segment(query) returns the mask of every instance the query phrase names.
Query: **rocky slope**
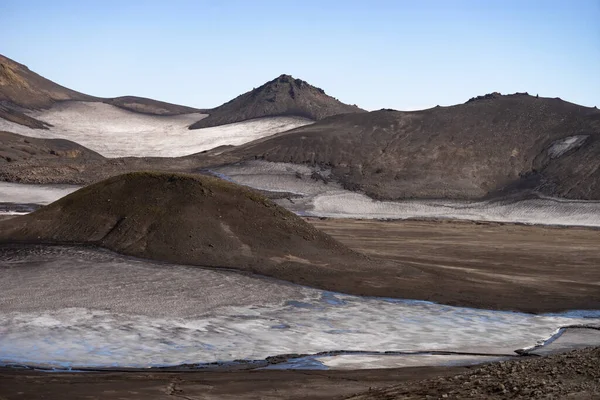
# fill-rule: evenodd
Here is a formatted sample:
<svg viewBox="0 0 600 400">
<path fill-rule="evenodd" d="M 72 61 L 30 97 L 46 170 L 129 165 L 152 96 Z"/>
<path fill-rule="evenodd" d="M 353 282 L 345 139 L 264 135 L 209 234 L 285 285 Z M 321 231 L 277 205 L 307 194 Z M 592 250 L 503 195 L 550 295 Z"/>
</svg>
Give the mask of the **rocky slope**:
<svg viewBox="0 0 600 400">
<path fill-rule="evenodd" d="M 442 398 L 453 399 L 600 399 L 600 348 L 577 350 L 547 357 L 527 359 L 521 361 L 496 363 L 474 368 L 473 371 L 462 374 L 418 381 L 407 382 L 390 388 L 374 390 L 348 398 L 353 400 L 380 399 L 438 399 Z"/>
<path fill-rule="evenodd" d="M 18 106 L 29 109 L 34 108 L 45 108 L 49 107 L 56 101 L 74 100 L 89 101 L 95 101 L 99 99 L 61 86 L 29 70 L 29 68 L 10 59 L 0 54 L 0 102 Z"/>
<path fill-rule="evenodd" d="M 274 116 L 294 116 L 306 118 L 313 120 L 320 120 L 328 116 L 346 113 L 355 113 L 365 111 L 355 106 L 347 105 L 328 95 L 321 89 L 315 87 L 300 79 L 296 79 L 289 75 L 282 75 L 277 78 L 264 84 L 260 87 L 243 94 L 228 102 L 214 109 L 206 111 L 211 115 L 190 126 L 190 130 L 238 122 L 251 119 Z"/>
<path fill-rule="evenodd" d="M 360 294 L 394 294 L 400 298 L 403 288 L 394 285 L 394 276 L 404 280 L 416 271 L 410 268 L 404 268 L 394 263 L 376 262 L 349 249 L 295 215 L 276 205 L 258 193 L 215 178 L 198 176 L 154 173 L 134 173 L 115 177 L 81 189 L 31 214 L 0 222 L 0 242 L 65 243 L 98 245 L 124 254 L 176 263 L 240 269 L 315 287 Z M 388 287 L 369 286 L 369 266 L 387 269 L 391 277 Z"/>
<path fill-rule="evenodd" d="M 387 110 L 333 116 L 312 124 L 233 149 L 228 152 L 232 159 L 262 159 L 268 161 L 315 165 L 332 171 L 333 177 L 350 189 L 363 191 L 374 198 L 387 199 L 414 198 L 479 198 L 512 191 L 533 189 L 554 196 L 582 199 L 600 199 L 600 111 L 556 99 L 535 97 L 524 94 L 502 96 L 496 94 L 473 99 L 465 104 L 413 112 Z"/>
</svg>

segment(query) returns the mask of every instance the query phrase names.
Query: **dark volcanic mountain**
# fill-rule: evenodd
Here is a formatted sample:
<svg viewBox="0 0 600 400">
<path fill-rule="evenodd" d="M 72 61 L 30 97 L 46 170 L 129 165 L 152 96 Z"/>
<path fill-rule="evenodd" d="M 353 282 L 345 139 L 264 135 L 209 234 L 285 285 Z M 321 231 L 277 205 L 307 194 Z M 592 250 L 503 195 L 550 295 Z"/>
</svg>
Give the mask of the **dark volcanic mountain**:
<svg viewBox="0 0 600 400">
<path fill-rule="evenodd" d="M 307 118 L 313 120 L 320 120 L 326 117 L 339 114 L 363 112 L 363 110 L 355 106 L 345 104 L 326 94 L 322 89 L 312 86 L 306 82 L 288 75 L 282 75 L 277 78 L 214 109 L 206 111 L 211 115 L 190 126 L 190 129 L 195 129 L 215 126 L 238 122 L 251 119 L 274 116 L 295 116 Z"/>
<path fill-rule="evenodd" d="M 196 112 L 200 111 L 193 108 L 132 96 L 112 98 L 101 98 L 87 95 L 61 86 L 33 72 L 27 67 L 4 56 L 0 55 L 0 117 L 32 128 L 45 129 L 47 124 L 27 116 L 24 112 L 31 109 L 50 108 L 55 102 L 68 101 L 80 101 L 103 102 L 117 106 L 131 111 L 157 115 L 173 115 Z"/>
<path fill-rule="evenodd" d="M 532 189 L 554 196 L 581 199 L 600 199 L 600 111 L 566 102 L 559 99 L 533 97 L 526 94 L 505 95 L 493 94 L 474 99 L 464 104 L 412 112 L 387 110 L 332 116 L 321 121 L 232 149 L 228 153 L 232 160 L 259 159 L 270 161 L 313 165 L 331 169 L 334 177 L 353 190 L 362 190 L 372 197 L 384 199 L 419 198 L 480 198 L 513 190 Z"/>
<path fill-rule="evenodd" d="M 209 177 L 175 174 L 149 173 L 132 173 L 119 176 L 88 186 L 30 214 L 0 222 L 0 243 L 26 242 L 31 243 L 62 243 L 98 245 L 128 255 L 179 263 L 213 267 L 225 267 L 254 272 L 312 286 L 361 294 L 401 296 L 406 291 L 398 283 L 411 277 L 416 271 L 393 264 L 372 260 L 349 249 L 292 213 L 276 205 L 258 193 L 228 182 Z M 386 285 L 369 285 L 370 269 L 376 266 L 389 274 Z"/>
</svg>

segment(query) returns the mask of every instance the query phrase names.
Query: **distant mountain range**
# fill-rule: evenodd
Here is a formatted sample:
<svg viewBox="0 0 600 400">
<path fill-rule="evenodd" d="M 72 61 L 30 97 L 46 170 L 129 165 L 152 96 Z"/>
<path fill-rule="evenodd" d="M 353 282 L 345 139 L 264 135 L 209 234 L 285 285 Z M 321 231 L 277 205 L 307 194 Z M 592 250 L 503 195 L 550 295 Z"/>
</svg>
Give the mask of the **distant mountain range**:
<svg viewBox="0 0 600 400">
<path fill-rule="evenodd" d="M 552 196 L 576 199 L 600 199 L 600 110 L 566 102 L 557 98 L 544 98 L 521 93 L 506 96 L 496 93 L 475 97 L 463 104 L 411 112 L 384 110 L 369 112 L 340 102 L 302 80 L 283 75 L 214 109 L 201 110 L 135 97 L 101 99 L 76 92 L 53 83 L 30 71 L 24 66 L 2 56 L 0 65 L 0 117 L 39 129 L 48 128 L 48 124 L 28 115 L 29 109 L 49 107 L 58 102 L 70 100 L 107 103 L 138 113 L 169 115 L 202 111 L 210 115 L 189 126 L 197 129 L 268 117 L 290 116 L 307 118 L 316 122 L 237 146 L 227 147 L 181 158 L 104 159 L 92 151 L 85 157 L 41 157 L 42 152 L 15 152 L 15 141 L 27 140 L 7 133 L 0 145 L 0 179 L 14 181 L 87 183 L 126 171 L 146 169 L 193 172 L 203 167 L 255 159 L 306 165 L 331 172 L 331 178 L 342 183 L 347 189 L 363 192 L 376 199 L 435 198 L 473 199 L 505 195 L 509 193 L 533 191 Z M 41 143 L 42 148 L 55 144 Z"/>
</svg>

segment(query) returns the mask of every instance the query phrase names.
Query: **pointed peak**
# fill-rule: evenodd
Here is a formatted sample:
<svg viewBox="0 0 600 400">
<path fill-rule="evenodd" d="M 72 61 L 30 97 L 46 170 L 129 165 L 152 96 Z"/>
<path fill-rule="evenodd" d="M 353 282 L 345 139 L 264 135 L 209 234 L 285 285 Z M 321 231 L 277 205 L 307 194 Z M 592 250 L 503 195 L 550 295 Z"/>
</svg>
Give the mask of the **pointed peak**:
<svg viewBox="0 0 600 400">
<path fill-rule="evenodd" d="M 276 87 L 280 84 L 290 84 L 291 88 L 304 89 L 312 89 L 319 93 L 324 95 L 326 94 L 324 90 L 320 88 L 316 87 L 301 79 L 295 78 L 291 75 L 287 74 L 282 74 L 274 79 L 253 90 L 254 91 L 271 90 L 271 88 Z"/>
<path fill-rule="evenodd" d="M 305 81 L 286 74 L 282 74 L 276 78 L 263 84 L 259 87 L 245 93 L 214 109 L 208 111 L 210 115 L 194 124 L 190 128 L 195 129 L 226 124 L 264 117 L 285 116 L 293 116 L 316 121 L 332 115 L 354 112 L 364 112 L 360 108 L 346 104 L 326 94 L 324 90 L 311 85 Z"/>
</svg>

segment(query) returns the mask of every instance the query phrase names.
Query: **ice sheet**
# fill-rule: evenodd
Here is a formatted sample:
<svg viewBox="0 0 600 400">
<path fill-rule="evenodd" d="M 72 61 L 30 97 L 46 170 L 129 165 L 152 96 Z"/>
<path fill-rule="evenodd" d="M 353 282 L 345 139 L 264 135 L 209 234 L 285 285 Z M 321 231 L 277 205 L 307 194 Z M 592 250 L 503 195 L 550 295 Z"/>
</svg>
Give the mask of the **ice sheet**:
<svg viewBox="0 0 600 400">
<path fill-rule="evenodd" d="M 350 296 L 297 286 L 278 281 L 226 271 L 217 271 L 131 259 L 103 251 L 65 247 L 32 247 L 12 249 L 0 248 L 0 360 L 7 363 L 48 364 L 57 366 L 136 367 L 250 359 L 263 359 L 268 356 L 293 353 L 306 354 L 337 350 L 384 351 L 428 351 L 437 350 L 505 354 L 547 338 L 560 326 L 598 323 L 599 319 L 562 316 L 544 316 L 453 307 L 426 302 Z"/>
</svg>

